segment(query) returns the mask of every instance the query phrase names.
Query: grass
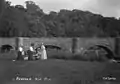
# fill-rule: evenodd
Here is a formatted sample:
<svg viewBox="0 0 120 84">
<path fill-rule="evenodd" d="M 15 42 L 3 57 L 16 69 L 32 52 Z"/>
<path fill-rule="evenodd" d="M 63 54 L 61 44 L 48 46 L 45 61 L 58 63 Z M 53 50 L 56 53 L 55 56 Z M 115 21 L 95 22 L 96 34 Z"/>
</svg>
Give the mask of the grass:
<svg viewBox="0 0 120 84">
<path fill-rule="evenodd" d="M 15 53 L 12 52 L 7 54 L 2 54 L 1 56 L 0 65 L 0 83 L 3 84 L 87 84 L 83 82 L 89 82 L 88 84 L 105 84 L 106 83 L 101 83 L 97 81 L 98 79 L 96 78 L 100 78 L 104 75 L 110 74 L 111 73 L 115 74 L 116 77 L 119 78 L 120 71 L 119 73 L 120 68 L 119 64 L 113 64 L 109 63 L 97 62 L 83 61 L 84 60 L 88 60 L 79 55 L 73 55 L 69 53 L 63 53 L 58 52 L 49 54 L 49 51 L 48 54 L 48 60 L 27 61 L 14 61 L 16 62 L 11 61 L 11 59 L 15 58 Z M 19 73 L 19 76 L 22 77 L 28 77 L 33 76 L 39 78 L 51 77 L 51 81 L 34 81 L 36 80 L 28 81 L 13 81 L 12 78 L 15 78 L 17 73 Z M 97 80 L 95 81 L 93 83 L 93 80 Z M 10 59 L 10 60 L 6 60 L 6 59 Z M 112 84 L 116 84 L 118 83 L 114 83 Z M 1 58 L 5 58 L 3 59 L 1 59 Z M 81 59 L 82 61 L 80 61 Z M 95 83 L 96 81 L 97 83 Z"/>
<path fill-rule="evenodd" d="M 98 70 L 97 66 L 101 66 L 102 70 L 104 66 L 104 65 L 98 63 L 94 64 L 89 62 L 82 62 L 72 61 L 56 60 L 49 60 L 45 61 L 23 61 L 25 62 L 18 61 L 14 62 L 10 61 L 0 61 L 1 70 L 0 71 L 0 78 L 2 78 L 2 80 L 0 80 L 2 83 L 3 84 L 41 84 L 39 83 L 43 84 L 62 84 L 60 83 L 65 84 L 80 84 L 81 80 L 83 83 L 83 80 L 93 80 L 94 76 L 94 72 L 95 70 L 98 71 Z M 12 81 L 12 78 L 16 78 L 15 77 L 17 73 L 21 74 L 18 76 L 23 77 L 29 77 L 31 76 L 38 77 L 38 76 L 42 78 L 49 77 L 51 78 L 51 82 L 50 80 L 49 83 L 46 82 L 46 83 L 42 81 L 33 81 L 35 80 L 29 81 Z"/>
<path fill-rule="evenodd" d="M 16 62 L 5 60 L 0 61 L 0 67 L 1 65 L 0 74 L 0 83 L 3 84 L 87 84 L 87 83 L 84 82 L 92 82 L 88 84 L 98 84 L 97 78 L 101 78 L 103 76 L 110 73 L 107 72 L 107 71 L 114 70 L 115 67 L 117 69 L 117 73 L 115 71 L 114 74 L 119 74 L 118 75 L 119 77 L 120 72 L 118 72 L 120 70 L 120 66 L 118 65 L 105 63 L 95 62 L 76 61 L 72 60 L 64 60 L 54 59 L 51 59 L 47 60 L 43 60 L 45 61 L 40 60 L 36 61 L 14 61 Z M 46 81 L 40 80 L 42 81 L 36 81 L 33 79 L 30 81 L 19 81 L 17 80 L 13 81 L 12 78 L 16 78 L 17 73 L 19 73 L 19 77 L 27 77 L 40 78 L 45 79 L 43 78 L 48 77 L 52 80 L 50 81 Z M 100 84 L 106 84 L 104 83 L 99 83 Z M 112 84 L 116 84 L 118 83 L 114 83 Z M 112 71 L 110 72 L 113 73 Z M 102 81 L 101 79 L 100 82 Z M 97 83 L 95 83 L 96 81 Z"/>
</svg>

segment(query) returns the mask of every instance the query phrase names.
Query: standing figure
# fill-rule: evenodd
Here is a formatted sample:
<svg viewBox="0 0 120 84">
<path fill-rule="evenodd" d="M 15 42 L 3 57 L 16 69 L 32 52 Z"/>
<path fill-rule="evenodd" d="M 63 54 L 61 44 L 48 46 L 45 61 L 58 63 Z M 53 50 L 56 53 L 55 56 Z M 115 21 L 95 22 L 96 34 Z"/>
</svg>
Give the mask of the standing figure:
<svg viewBox="0 0 120 84">
<path fill-rule="evenodd" d="M 33 60 L 34 48 L 34 44 L 30 44 L 32 45 L 29 47 L 28 53 L 27 51 L 28 55 L 28 60 Z"/>
<path fill-rule="evenodd" d="M 24 60 L 24 55 L 23 46 L 21 45 L 18 50 L 18 53 L 17 60 Z"/>
<path fill-rule="evenodd" d="M 42 60 L 46 60 L 47 59 L 47 55 L 45 47 L 43 43 L 42 42 L 41 49 L 41 58 Z"/>
</svg>

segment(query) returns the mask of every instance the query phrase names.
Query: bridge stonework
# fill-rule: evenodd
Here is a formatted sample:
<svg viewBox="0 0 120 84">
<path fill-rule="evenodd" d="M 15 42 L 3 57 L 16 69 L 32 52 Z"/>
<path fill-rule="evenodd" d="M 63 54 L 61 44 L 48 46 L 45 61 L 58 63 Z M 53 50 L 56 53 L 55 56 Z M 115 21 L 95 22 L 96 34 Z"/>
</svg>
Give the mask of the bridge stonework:
<svg viewBox="0 0 120 84">
<path fill-rule="evenodd" d="M 28 47 L 29 47 L 31 43 L 39 44 L 43 43 L 46 44 L 55 45 L 61 47 L 64 51 L 69 52 L 77 53 L 81 53 L 83 52 L 88 48 L 95 45 L 100 45 L 104 46 L 108 48 L 112 51 L 119 56 L 120 54 L 120 38 L 77 38 L 79 37 L 73 38 L 26 38 L 21 37 L 17 38 L 0 38 L 0 46 L 8 44 L 15 48 L 16 50 L 17 48 L 20 44 L 24 44 L 22 45 L 26 48 L 24 49 L 28 49 Z"/>
<path fill-rule="evenodd" d="M 72 42 L 71 38 L 23 38 L 21 42 L 22 42 L 25 47 L 25 49 L 28 49 L 31 43 L 35 43 L 35 44 L 39 45 L 43 43 L 46 45 L 53 45 L 61 47 L 64 51 L 69 52 L 71 52 L 71 46 Z"/>
<path fill-rule="evenodd" d="M 115 43 L 114 38 L 76 38 L 78 39 L 77 48 L 76 50 L 78 50 L 75 52 L 80 53 L 81 53 L 87 49 L 91 47 L 96 45 L 100 45 L 104 46 L 108 48 L 114 52 L 115 47 L 114 44 L 115 44 L 114 41 Z"/>
<path fill-rule="evenodd" d="M 0 38 L 0 47 L 3 45 L 8 45 L 6 44 L 11 45 L 15 50 L 16 46 L 16 38 Z"/>
</svg>

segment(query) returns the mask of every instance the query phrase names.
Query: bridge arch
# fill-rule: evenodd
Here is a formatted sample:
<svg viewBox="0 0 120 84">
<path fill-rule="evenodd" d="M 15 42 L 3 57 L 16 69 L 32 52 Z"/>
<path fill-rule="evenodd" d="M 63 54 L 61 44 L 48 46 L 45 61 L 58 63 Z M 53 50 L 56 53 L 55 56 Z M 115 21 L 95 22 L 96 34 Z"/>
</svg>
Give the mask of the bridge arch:
<svg viewBox="0 0 120 84">
<path fill-rule="evenodd" d="M 100 50 L 104 50 L 105 52 L 105 56 L 107 59 L 111 59 L 114 58 L 115 54 L 113 50 L 110 46 L 111 45 L 103 44 L 93 44 L 95 45 L 91 45 L 86 48 L 82 53 L 83 57 L 87 52 L 91 51 Z M 100 57 L 99 53 L 98 56 Z"/>
<path fill-rule="evenodd" d="M 45 45 L 46 49 L 52 49 L 61 50 L 62 48 L 60 46 L 51 44 L 47 44 Z M 36 47 L 36 49 L 40 48 L 40 45 Z"/>
<path fill-rule="evenodd" d="M 8 44 L 4 44 L 3 46 L 2 44 L 0 48 L 1 52 L 8 52 L 12 49 L 14 49 L 14 47 L 13 46 Z"/>
</svg>

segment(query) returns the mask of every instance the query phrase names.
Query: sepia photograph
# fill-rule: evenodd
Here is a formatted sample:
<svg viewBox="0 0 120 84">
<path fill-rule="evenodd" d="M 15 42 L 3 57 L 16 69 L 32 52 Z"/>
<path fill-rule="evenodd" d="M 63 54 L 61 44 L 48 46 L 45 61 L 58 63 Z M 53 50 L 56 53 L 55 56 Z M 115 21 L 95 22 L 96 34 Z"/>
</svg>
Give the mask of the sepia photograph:
<svg viewBox="0 0 120 84">
<path fill-rule="evenodd" d="M 0 0 L 0 84 L 120 84 L 120 0 Z"/>
</svg>

